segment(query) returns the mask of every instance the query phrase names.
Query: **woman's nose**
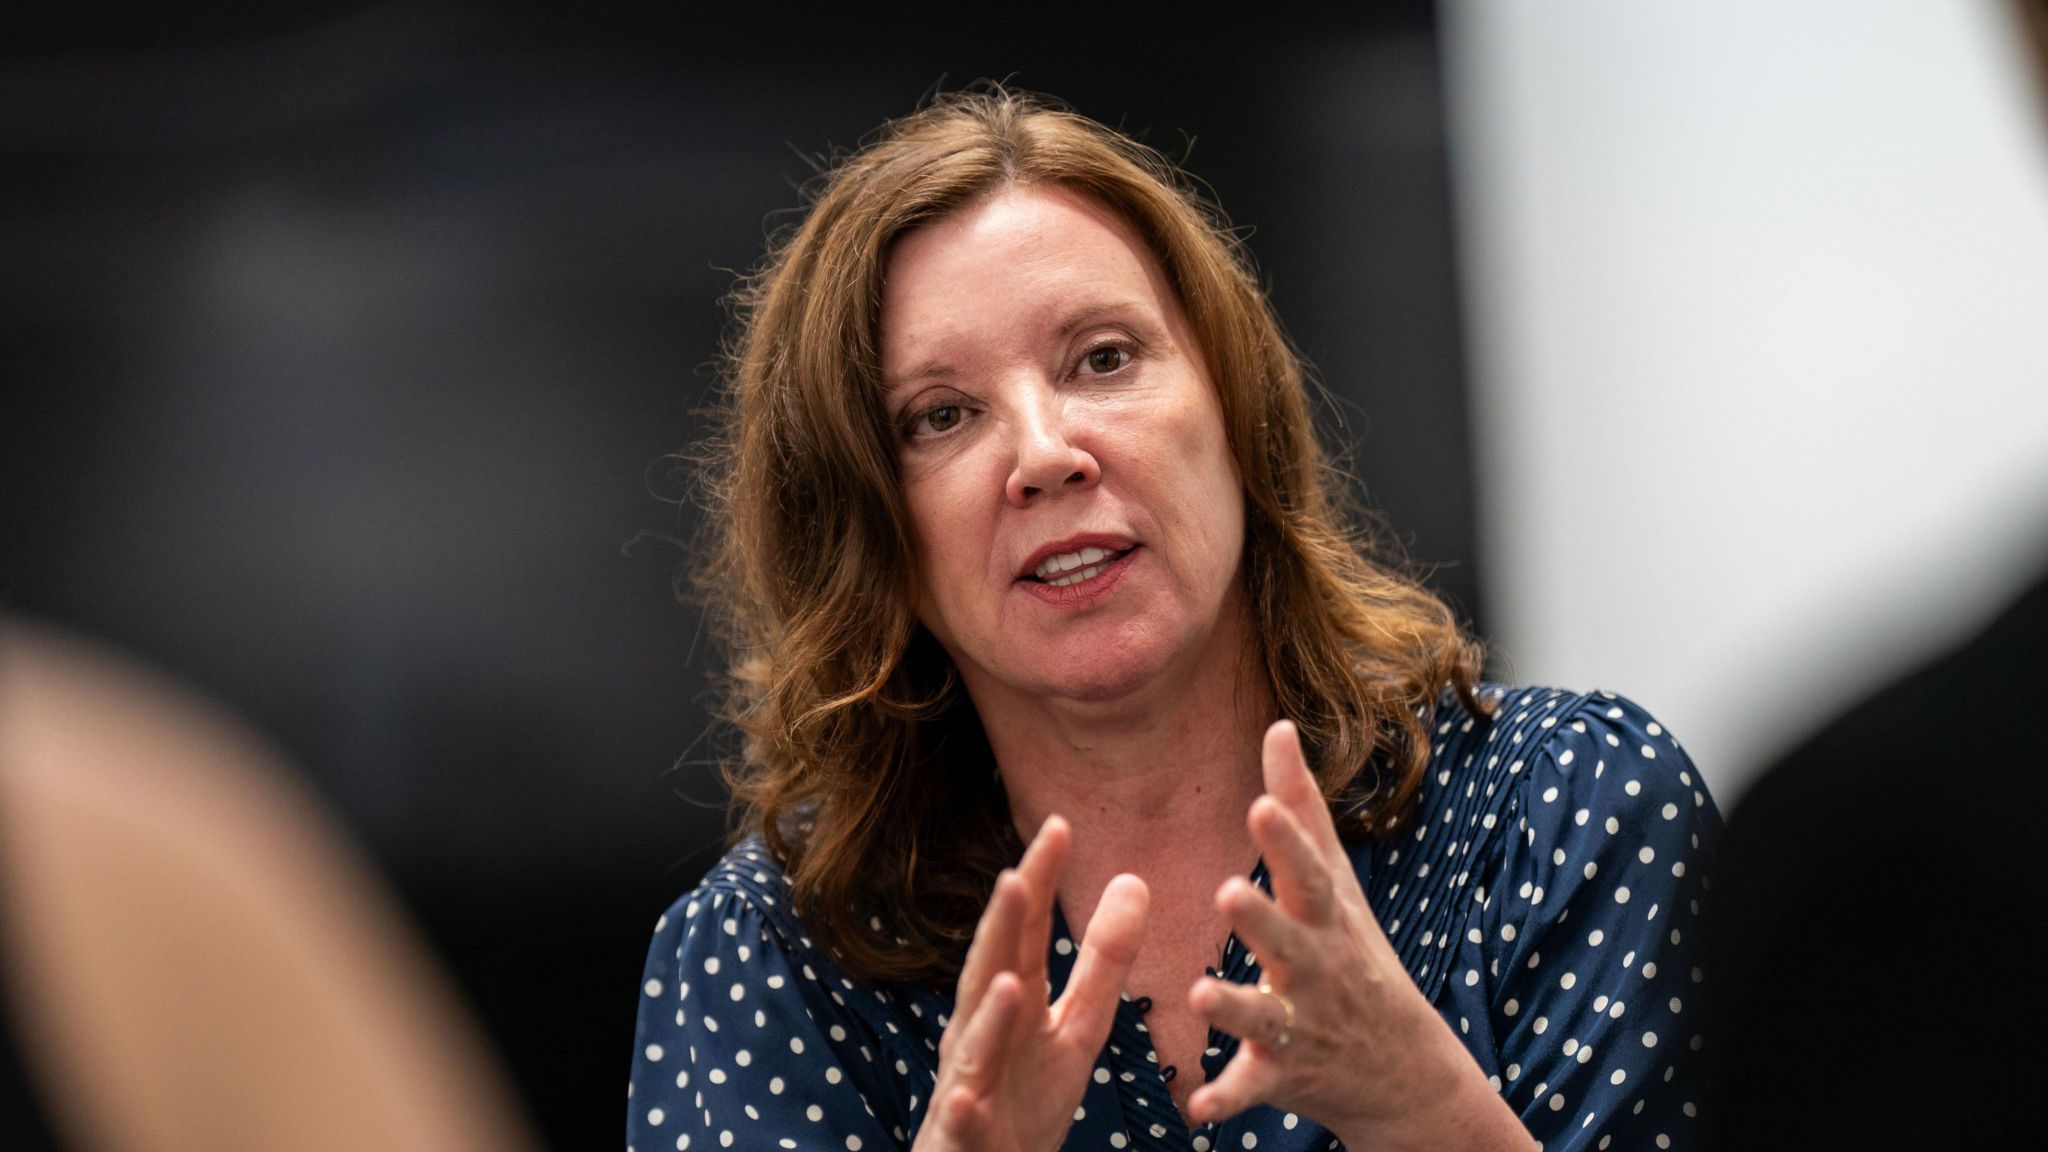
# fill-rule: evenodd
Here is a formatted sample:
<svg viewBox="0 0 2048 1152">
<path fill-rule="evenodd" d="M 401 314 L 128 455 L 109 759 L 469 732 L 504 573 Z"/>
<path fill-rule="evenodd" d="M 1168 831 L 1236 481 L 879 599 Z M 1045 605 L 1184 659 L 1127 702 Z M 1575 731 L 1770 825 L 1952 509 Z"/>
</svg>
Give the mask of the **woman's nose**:
<svg viewBox="0 0 2048 1152">
<path fill-rule="evenodd" d="M 1026 413 L 1019 428 L 1016 463 L 1006 483 L 1006 497 L 1015 506 L 1022 507 L 1054 490 L 1091 488 L 1100 479 L 1100 466 L 1093 454 L 1072 442 L 1056 410 L 1042 408 Z"/>
</svg>

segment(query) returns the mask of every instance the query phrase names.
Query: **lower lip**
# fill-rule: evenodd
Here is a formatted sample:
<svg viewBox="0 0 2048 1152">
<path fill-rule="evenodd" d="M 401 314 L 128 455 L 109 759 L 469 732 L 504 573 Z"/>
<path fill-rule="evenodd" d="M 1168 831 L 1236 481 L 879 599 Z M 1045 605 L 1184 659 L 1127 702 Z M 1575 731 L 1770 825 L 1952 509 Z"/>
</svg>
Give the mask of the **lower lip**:
<svg viewBox="0 0 2048 1152">
<path fill-rule="evenodd" d="M 1063 586 L 1057 586 L 1030 579 L 1016 581 L 1018 587 L 1045 603 L 1061 607 L 1079 607 L 1089 605 L 1103 598 L 1118 584 L 1139 551 L 1138 547 L 1134 546 L 1087 580 Z"/>
</svg>

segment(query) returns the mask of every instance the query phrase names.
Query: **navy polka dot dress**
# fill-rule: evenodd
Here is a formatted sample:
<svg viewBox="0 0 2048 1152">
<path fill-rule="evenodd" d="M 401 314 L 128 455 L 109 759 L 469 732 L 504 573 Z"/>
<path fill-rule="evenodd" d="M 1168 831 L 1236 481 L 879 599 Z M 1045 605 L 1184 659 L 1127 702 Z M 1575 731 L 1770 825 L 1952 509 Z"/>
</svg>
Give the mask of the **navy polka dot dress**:
<svg viewBox="0 0 2048 1152">
<path fill-rule="evenodd" d="M 1451 699 L 1442 705 L 1418 811 L 1389 839 L 1353 849 L 1352 860 L 1373 908 L 1408 970 L 1544 1149 L 1670 1149 L 1696 1146 L 1700 918 L 1718 812 L 1678 742 L 1635 704 L 1610 694 L 1488 689 L 1497 706 L 1492 722 L 1470 716 Z M 788 908 L 786 879 L 758 841 L 740 844 L 658 922 L 642 987 L 629 1092 L 628 1147 L 636 1152 L 741 1149 L 881 1150 L 908 1147 L 923 1120 L 952 999 L 927 990 L 855 980 L 823 954 Z M 1145 1030 L 1146 1001 L 1124 1000 L 1062 1149 L 1305 1152 L 1339 1147 L 1314 1118 L 1262 1107 L 1189 1131 L 1173 1103 Z M 1048 971 L 1055 997 L 1072 971 L 1076 945 L 1057 915 Z M 1257 957 L 1231 940 L 1219 974 L 1249 985 L 1259 981 Z M 1236 1038 L 1212 1030 L 1203 1068 L 1212 1079 L 1234 1054 Z"/>
</svg>

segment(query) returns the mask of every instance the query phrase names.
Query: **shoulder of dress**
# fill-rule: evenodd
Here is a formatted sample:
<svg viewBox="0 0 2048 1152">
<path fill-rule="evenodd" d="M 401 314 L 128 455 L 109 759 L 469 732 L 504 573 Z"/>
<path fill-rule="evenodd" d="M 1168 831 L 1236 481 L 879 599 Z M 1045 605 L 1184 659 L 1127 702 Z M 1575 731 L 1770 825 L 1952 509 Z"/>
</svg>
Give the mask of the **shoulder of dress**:
<svg viewBox="0 0 2048 1152">
<path fill-rule="evenodd" d="M 1574 745 L 1585 744 L 1616 750 L 1616 754 L 1652 759 L 1661 754 L 1684 756 L 1677 740 L 1638 703 L 1610 691 L 1577 692 L 1546 686 L 1514 687 L 1486 684 L 1476 693 L 1488 714 L 1475 716 L 1450 692 L 1439 702 L 1432 726 L 1431 756 L 1424 792 L 1460 787 L 1473 788 L 1499 787 L 1536 770 L 1569 770 L 1578 756 Z"/>
<path fill-rule="evenodd" d="M 787 952 L 812 952 L 813 943 L 791 907 L 789 881 L 782 867 L 758 837 L 750 837 L 734 845 L 703 876 L 696 886 L 675 900 L 657 925 L 657 933 L 665 931 L 682 932 L 687 924 L 702 914 L 717 913 L 723 918 L 759 920 L 763 935 L 774 938 Z"/>
<path fill-rule="evenodd" d="M 1453 693 L 1445 692 L 1432 719 L 1430 759 L 1423 786 L 1425 808 L 1432 793 L 1493 787 L 1497 789 L 1523 774 L 1559 725 L 1570 723 L 1586 705 L 1591 696 L 1550 687 L 1514 687 L 1482 683 L 1475 694 L 1483 710 L 1475 715 Z"/>
</svg>

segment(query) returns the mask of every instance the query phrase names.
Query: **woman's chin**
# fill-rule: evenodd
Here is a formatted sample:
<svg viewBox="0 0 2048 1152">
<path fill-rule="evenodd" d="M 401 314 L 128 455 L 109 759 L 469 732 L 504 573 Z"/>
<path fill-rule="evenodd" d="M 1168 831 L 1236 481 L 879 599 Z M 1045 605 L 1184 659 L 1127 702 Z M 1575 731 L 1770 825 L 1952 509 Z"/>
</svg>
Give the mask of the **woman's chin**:
<svg viewBox="0 0 2048 1152">
<path fill-rule="evenodd" d="M 1047 661 L 1047 665 L 1062 668 L 1062 673 L 1052 677 L 1034 677 L 1016 684 L 1022 693 L 1046 700 L 1083 705 L 1103 705 L 1126 701 L 1138 702 L 1164 689 L 1165 674 L 1170 662 L 1147 654 L 1125 653 L 1118 658 L 1105 660 L 1098 649 L 1084 655 L 1056 657 Z"/>
</svg>

